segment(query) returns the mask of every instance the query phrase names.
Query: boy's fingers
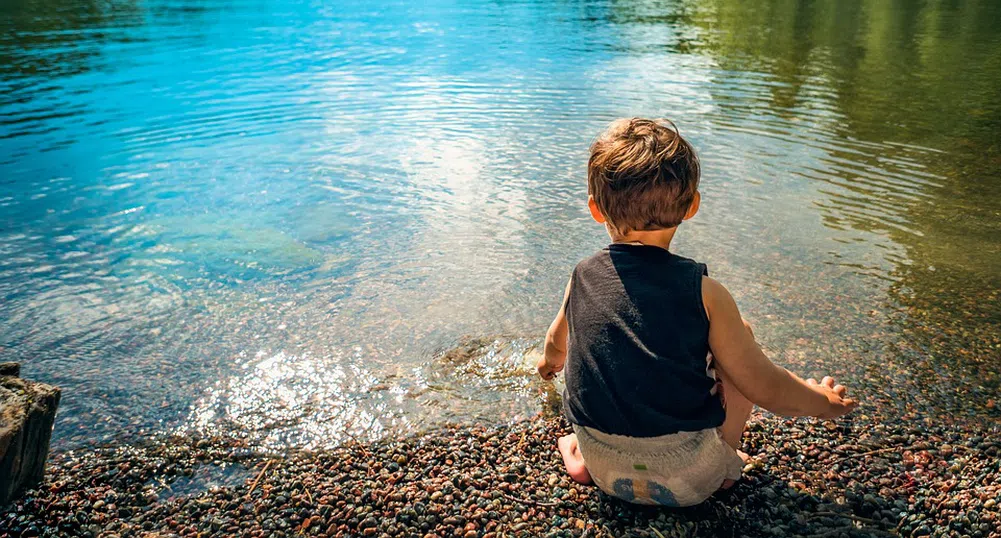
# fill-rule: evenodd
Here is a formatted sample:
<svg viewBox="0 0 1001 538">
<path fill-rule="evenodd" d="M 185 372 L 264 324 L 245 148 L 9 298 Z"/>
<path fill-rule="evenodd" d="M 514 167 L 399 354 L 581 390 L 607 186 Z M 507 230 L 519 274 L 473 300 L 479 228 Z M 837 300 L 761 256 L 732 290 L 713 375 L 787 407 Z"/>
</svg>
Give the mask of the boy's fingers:
<svg viewBox="0 0 1001 538">
<path fill-rule="evenodd" d="M 818 384 L 816 380 L 813 378 L 809 378 L 806 382 L 811 385 L 816 385 Z"/>
<path fill-rule="evenodd" d="M 831 376 L 826 376 L 822 379 L 821 383 L 829 388 L 833 388 L 834 386 L 834 380 Z"/>
<path fill-rule="evenodd" d="M 842 397 L 845 395 L 847 390 L 844 386 L 839 384 L 839 385 L 834 385 L 833 390 L 837 395 Z"/>
</svg>

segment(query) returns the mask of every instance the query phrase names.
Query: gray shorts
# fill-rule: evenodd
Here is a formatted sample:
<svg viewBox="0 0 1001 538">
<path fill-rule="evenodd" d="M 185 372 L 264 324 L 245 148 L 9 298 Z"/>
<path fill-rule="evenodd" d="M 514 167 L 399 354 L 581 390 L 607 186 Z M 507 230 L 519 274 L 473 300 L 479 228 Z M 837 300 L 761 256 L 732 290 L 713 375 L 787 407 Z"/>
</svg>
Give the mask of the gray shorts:
<svg viewBox="0 0 1001 538">
<path fill-rule="evenodd" d="M 717 491 L 726 479 L 740 479 L 743 464 L 736 451 L 723 440 L 717 427 L 694 432 L 684 432 L 649 438 L 638 438 L 609 434 L 588 427 L 573 425 L 586 467 L 597 486 L 610 495 L 632 503 L 679 507 L 699 504 Z"/>
</svg>

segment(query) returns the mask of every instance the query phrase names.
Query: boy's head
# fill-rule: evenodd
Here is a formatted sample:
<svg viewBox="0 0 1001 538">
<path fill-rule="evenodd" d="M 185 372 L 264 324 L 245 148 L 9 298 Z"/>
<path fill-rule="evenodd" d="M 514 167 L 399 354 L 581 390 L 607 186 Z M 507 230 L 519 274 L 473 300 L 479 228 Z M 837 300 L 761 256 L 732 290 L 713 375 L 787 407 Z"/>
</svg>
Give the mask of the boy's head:
<svg viewBox="0 0 1001 538">
<path fill-rule="evenodd" d="M 620 234 L 636 231 L 648 231 L 675 227 L 694 214 L 700 176 L 700 164 L 692 146 L 680 135 L 673 123 L 668 120 L 656 120 L 632 118 L 614 121 L 591 145 L 588 166 L 588 190 L 592 203 L 592 213 L 595 207 L 611 228 Z"/>
</svg>

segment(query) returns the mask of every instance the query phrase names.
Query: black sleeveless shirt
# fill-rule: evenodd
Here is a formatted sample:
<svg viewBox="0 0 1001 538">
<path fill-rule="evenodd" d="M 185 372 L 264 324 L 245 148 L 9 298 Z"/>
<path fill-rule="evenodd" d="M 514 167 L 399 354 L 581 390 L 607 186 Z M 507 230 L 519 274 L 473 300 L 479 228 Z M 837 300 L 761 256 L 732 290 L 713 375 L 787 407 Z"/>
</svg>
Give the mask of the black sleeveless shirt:
<svg viewBox="0 0 1001 538">
<path fill-rule="evenodd" d="M 706 266 L 655 246 L 615 243 L 577 264 L 573 272 L 565 310 L 569 329 L 569 343 L 565 374 L 564 412 L 571 422 L 607 433 L 639 437 L 651 437 L 686 431 L 695 431 L 721 426 L 726 415 L 714 388 L 716 382 L 707 370 L 709 323 L 702 299 L 702 277 L 707 274 Z"/>
</svg>

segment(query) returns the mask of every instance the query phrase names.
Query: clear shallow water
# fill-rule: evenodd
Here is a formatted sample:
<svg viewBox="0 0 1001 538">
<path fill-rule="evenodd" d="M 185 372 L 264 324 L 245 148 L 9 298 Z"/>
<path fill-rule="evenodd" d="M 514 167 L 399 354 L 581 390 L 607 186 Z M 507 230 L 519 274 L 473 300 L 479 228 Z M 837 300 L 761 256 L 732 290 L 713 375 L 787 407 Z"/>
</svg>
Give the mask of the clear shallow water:
<svg viewBox="0 0 1001 538">
<path fill-rule="evenodd" d="M 59 446 L 174 430 L 232 428 L 271 446 L 319 446 L 455 421 L 506 421 L 537 413 L 551 397 L 524 363 L 555 311 L 571 266 L 608 239 L 586 214 L 584 177 L 587 143 L 609 120 L 626 115 L 671 116 L 700 151 L 704 162 L 703 211 L 679 233 L 677 252 L 701 259 L 732 290 L 774 359 L 805 374 L 840 373 L 872 404 L 865 414 L 970 421 L 998 428 L 1001 358 L 1001 32 L 997 2 L 845 2 L 830 6 L 776 1 L 752 8 L 740 2 L 419 3 L 224 2 L 112 2 L 11 0 L 0 8 L 0 358 L 24 362 L 27 375 L 65 388 L 55 440 Z M 474 339 L 469 354 L 441 355 Z"/>
</svg>

